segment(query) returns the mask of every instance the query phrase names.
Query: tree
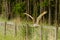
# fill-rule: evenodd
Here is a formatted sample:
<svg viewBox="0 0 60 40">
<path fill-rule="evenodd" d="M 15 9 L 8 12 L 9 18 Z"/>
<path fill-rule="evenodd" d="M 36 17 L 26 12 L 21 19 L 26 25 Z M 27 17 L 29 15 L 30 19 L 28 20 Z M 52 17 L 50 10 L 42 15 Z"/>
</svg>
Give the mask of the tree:
<svg viewBox="0 0 60 40">
<path fill-rule="evenodd" d="M 0 0 L 0 14 L 2 14 L 2 0 Z"/>
<path fill-rule="evenodd" d="M 8 18 L 8 7 L 7 0 L 1 0 L 3 1 L 2 4 L 2 12 L 4 17 L 7 18 Z"/>
<path fill-rule="evenodd" d="M 26 8 L 25 7 L 25 2 L 19 2 L 21 3 L 16 3 L 13 8 L 13 11 L 14 15 L 19 16 L 21 16 L 22 18 L 24 11 L 25 13 Z"/>
</svg>

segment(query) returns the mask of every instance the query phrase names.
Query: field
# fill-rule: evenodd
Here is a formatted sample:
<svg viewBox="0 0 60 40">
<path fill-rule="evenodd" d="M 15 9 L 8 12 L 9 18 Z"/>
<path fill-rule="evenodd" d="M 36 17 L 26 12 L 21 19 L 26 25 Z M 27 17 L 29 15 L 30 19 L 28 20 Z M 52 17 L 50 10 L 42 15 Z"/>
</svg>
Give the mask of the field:
<svg viewBox="0 0 60 40">
<path fill-rule="evenodd" d="M 56 27 L 54 26 L 50 26 L 42 25 L 44 26 L 40 25 L 39 27 L 30 27 L 32 26 L 29 26 L 33 24 L 27 25 L 25 22 L 24 24 L 22 23 L 19 25 L 12 25 L 8 24 L 10 25 L 6 24 L 6 28 L 5 29 L 5 25 L 1 24 L 0 27 L 0 40 L 55 40 L 56 36 Z M 58 30 L 58 35 L 57 39 L 60 40 L 60 27 Z"/>
</svg>

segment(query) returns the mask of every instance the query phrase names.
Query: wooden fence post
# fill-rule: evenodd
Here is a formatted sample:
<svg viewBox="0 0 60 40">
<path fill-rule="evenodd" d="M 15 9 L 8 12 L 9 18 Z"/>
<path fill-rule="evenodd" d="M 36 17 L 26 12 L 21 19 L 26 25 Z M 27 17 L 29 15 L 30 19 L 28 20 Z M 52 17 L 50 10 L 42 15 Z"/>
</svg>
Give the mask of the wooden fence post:
<svg viewBox="0 0 60 40">
<path fill-rule="evenodd" d="M 48 31 L 47 29 L 45 36 L 46 40 L 48 40 Z"/>
<path fill-rule="evenodd" d="M 26 39 L 24 40 L 28 40 L 28 25 L 27 23 L 26 30 Z"/>
<path fill-rule="evenodd" d="M 6 30 L 7 22 L 5 22 L 5 26 L 4 35 L 6 35 Z"/>
<path fill-rule="evenodd" d="M 58 27 L 56 27 L 55 32 L 55 40 L 58 40 Z"/>
<path fill-rule="evenodd" d="M 17 36 L 17 26 L 15 22 L 15 36 Z"/>
<path fill-rule="evenodd" d="M 43 30 L 41 25 L 40 34 L 40 40 L 43 40 L 43 34 L 42 31 L 43 33 L 42 29 Z"/>
</svg>

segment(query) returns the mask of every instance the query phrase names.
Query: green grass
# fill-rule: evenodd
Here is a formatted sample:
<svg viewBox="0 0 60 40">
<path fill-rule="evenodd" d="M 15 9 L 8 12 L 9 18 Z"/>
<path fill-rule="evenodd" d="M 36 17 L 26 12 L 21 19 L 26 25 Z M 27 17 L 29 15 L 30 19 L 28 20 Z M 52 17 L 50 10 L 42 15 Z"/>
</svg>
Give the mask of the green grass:
<svg viewBox="0 0 60 40">
<path fill-rule="evenodd" d="M 4 26 L 1 26 L 0 29 L 0 40 L 25 40 L 26 36 L 26 22 L 24 25 L 23 23 L 18 26 L 17 35 L 15 35 L 15 29 L 11 27 L 11 28 L 7 26 L 8 28 L 6 33 L 8 34 L 4 35 Z M 39 27 L 32 27 L 28 26 L 27 31 L 28 31 L 27 36 L 28 39 L 31 40 L 40 40 L 40 38 L 41 26 Z M 42 38 L 44 40 L 48 40 L 48 36 L 47 36 L 51 31 L 52 34 L 50 36 L 53 34 L 54 37 L 54 34 L 55 30 L 54 29 L 50 29 L 44 28 L 42 25 L 42 35 L 43 33 Z M 58 40 L 60 40 L 60 29 L 58 35 Z M 51 25 L 50 27 L 52 28 Z M 49 27 L 48 25 L 47 27 Z M 31 25 L 31 24 L 30 23 L 30 25 Z M 46 26 L 46 25 L 45 24 L 45 26 Z M 12 30 L 11 31 L 11 29 L 12 29 Z"/>
</svg>

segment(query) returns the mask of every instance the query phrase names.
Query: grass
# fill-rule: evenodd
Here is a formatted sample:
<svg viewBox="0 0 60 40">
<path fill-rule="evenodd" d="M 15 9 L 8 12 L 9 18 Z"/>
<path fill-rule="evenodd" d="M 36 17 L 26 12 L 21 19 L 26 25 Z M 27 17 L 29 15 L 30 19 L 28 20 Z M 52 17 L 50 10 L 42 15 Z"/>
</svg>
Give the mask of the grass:
<svg viewBox="0 0 60 40">
<path fill-rule="evenodd" d="M 21 24 L 18 28 L 17 32 L 17 36 L 15 36 L 15 31 L 14 30 L 16 29 L 10 30 L 11 29 L 10 27 L 7 31 L 7 35 L 5 36 L 3 31 L 5 30 L 3 30 L 4 28 L 5 27 L 0 27 L 0 40 L 25 40 L 26 34 L 26 25 L 24 23 L 22 26 Z M 28 35 L 27 33 L 29 40 L 40 40 L 40 29 L 41 31 L 40 27 L 35 28 L 33 27 L 28 27 L 27 31 L 28 29 Z M 46 40 L 48 40 L 48 36 L 46 36 L 49 34 L 51 36 L 53 35 L 54 37 L 54 29 L 48 29 L 43 27 L 42 30 L 42 35 L 43 33 L 42 37 L 44 38 L 41 39 Z M 58 39 L 60 40 L 60 36 L 58 36 Z M 60 33 L 59 31 L 58 35 Z M 53 33 L 51 34 L 48 33 Z"/>
<path fill-rule="evenodd" d="M 13 26 L 11 27 L 11 26 L 9 27 L 9 26 L 7 26 L 7 32 L 6 32 L 8 34 L 4 35 L 4 26 L 0 26 L 0 40 L 25 40 L 26 39 L 26 27 L 27 27 L 27 37 L 29 40 L 40 40 L 41 36 L 40 36 L 40 33 L 41 33 L 41 26 L 40 27 L 29 27 L 33 25 L 32 22 L 26 22 L 26 20 L 25 20 L 22 22 L 20 23 L 20 25 L 17 27 L 17 35 L 15 35 L 15 26 Z M 42 33 L 43 35 L 42 35 L 42 38 L 43 40 L 50 40 L 51 39 L 52 40 L 51 38 L 48 37 L 52 37 L 53 36 L 54 39 L 55 30 L 54 29 L 52 29 L 53 26 L 50 26 L 48 24 L 43 24 L 43 26 L 42 26 Z M 60 40 L 60 30 L 58 30 L 58 40 Z M 50 29 L 44 28 L 46 25 L 47 27 L 51 27 Z M 4 21 L 2 18 L 0 21 Z M 26 24 L 29 24 L 29 26 L 27 27 L 27 25 Z M 7 21 L 6 19 L 5 21 Z M 48 36 L 48 35 L 50 35 Z M 48 25 L 48 26 L 47 25 Z M 49 38 L 49 39 L 48 38 Z"/>
</svg>

